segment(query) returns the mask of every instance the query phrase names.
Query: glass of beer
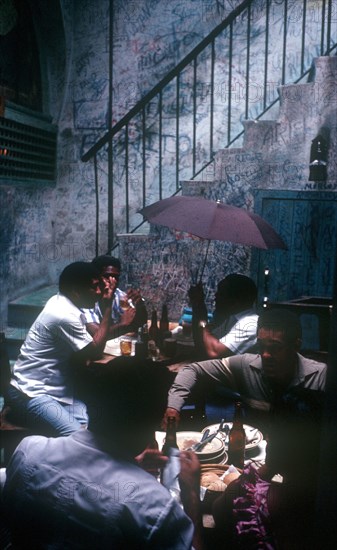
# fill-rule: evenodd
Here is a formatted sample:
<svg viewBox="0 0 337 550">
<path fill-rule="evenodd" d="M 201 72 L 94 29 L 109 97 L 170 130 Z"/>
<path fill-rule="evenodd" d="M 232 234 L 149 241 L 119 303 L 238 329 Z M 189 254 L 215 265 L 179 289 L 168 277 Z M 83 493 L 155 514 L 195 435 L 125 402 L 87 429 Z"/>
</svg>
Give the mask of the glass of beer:
<svg viewBox="0 0 337 550">
<path fill-rule="evenodd" d="M 127 336 L 123 336 L 120 340 L 120 347 L 121 355 L 124 356 L 130 356 L 132 352 L 132 338 Z"/>
</svg>

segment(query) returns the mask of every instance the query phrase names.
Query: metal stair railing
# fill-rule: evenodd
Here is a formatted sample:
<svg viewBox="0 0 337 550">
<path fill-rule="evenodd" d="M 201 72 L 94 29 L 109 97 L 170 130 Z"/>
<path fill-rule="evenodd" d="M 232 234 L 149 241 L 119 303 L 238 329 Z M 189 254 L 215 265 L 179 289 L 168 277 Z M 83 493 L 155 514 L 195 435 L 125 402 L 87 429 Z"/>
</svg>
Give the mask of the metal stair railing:
<svg viewBox="0 0 337 550">
<path fill-rule="evenodd" d="M 313 57 L 330 54 L 336 47 L 336 28 L 331 26 L 334 20 L 333 0 L 323 0 L 315 4 L 315 8 L 305 0 L 289 1 L 266 0 L 261 11 L 261 2 L 257 0 L 245 0 L 124 116 L 81 157 L 84 162 L 93 159 L 96 190 L 96 254 L 99 247 L 99 218 L 98 163 L 107 163 L 112 172 L 108 178 L 113 204 L 108 207 L 108 250 L 117 246 L 113 236 L 119 233 L 131 233 L 137 231 L 143 223 L 136 212 L 139 208 L 164 197 L 179 193 L 182 179 L 194 179 L 205 173 L 212 163 L 216 149 L 226 148 L 238 143 L 243 134 L 241 120 L 250 118 L 261 119 L 278 101 L 278 86 L 288 83 L 298 83 L 309 74 Z M 314 42 L 306 41 L 306 27 L 315 23 L 321 30 Z M 273 23 L 283 28 L 281 48 L 278 38 L 276 51 Z M 294 39 L 300 62 L 295 65 L 289 58 L 289 51 L 294 51 Z M 121 204 L 125 205 L 124 214 L 118 218 L 114 214 L 114 204 L 121 210 Z M 302 29 L 299 38 L 292 36 L 298 34 L 299 22 Z M 132 169 L 132 164 L 142 165 L 139 170 Z M 169 151 L 168 142 L 174 144 Z M 261 64 L 261 48 L 264 53 Z M 106 152 L 111 161 L 105 159 Z M 190 150 L 183 149 L 190 144 Z M 292 40 L 292 50 L 288 47 Z"/>
</svg>

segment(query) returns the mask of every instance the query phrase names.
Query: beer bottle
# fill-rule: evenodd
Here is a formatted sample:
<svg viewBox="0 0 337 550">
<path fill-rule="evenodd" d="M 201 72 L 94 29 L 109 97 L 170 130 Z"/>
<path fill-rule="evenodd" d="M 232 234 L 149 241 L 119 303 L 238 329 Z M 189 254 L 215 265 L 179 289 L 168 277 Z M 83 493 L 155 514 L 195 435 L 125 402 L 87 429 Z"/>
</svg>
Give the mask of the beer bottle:
<svg viewBox="0 0 337 550">
<path fill-rule="evenodd" d="M 162 311 L 160 320 L 159 325 L 159 346 L 161 350 L 163 350 L 165 337 L 166 338 L 167 338 L 171 336 L 171 332 L 169 330 L 168 309 L 166 304 L 165 303 L 162 307 Z"/>
<path fill-rule="evenodd" d="M 168 331 L 169 333 L 169 326 L 168 313 L 168 309 L 166 304 L 165 303 L 162 307 L 162 312 L 159 326 L 160 328 L 161 336 L 163 339 Z"/>
<path fill-rule="evenodd" d="M 159 332 L 157 316 L 157 311 L 153 309 L 152 313 L 151 322 L 149 330 L 149 339 L 154 341 L 157 345 L 159 337 Z"/>
<path fill-rule="evenodd" d="M 143 336 L 143 327 L 139 327 L 137 340 L 135 343 L 135 356 L 138 358 L 143 359 L 147 358 L 148 354 L 148 350 L 147 341 L 145 343 Z"/>
<path fill-rule="evenodd" d="M 168 456 L 170 447 L 171 448 L 178 448 L 176 436 L 176 418 L 173 416 L 169 416 L 167 419 L 167 425 L 166 434 L 164 442 L 162 449 L 162 453 L 167 456 Z"/>
<path fill-rule="evenodd" d="M 228 460 L 229 464 L 232 464 L 237 467 L 242 469 L 244 465 L 245 445 L 246 440 L 245 431 L 243 425 L 243 419 L 242 402 L 236 402 L 234 415 L 233 424 L 229 434 L 228 454 L 229 456 Z"/>
</svg>

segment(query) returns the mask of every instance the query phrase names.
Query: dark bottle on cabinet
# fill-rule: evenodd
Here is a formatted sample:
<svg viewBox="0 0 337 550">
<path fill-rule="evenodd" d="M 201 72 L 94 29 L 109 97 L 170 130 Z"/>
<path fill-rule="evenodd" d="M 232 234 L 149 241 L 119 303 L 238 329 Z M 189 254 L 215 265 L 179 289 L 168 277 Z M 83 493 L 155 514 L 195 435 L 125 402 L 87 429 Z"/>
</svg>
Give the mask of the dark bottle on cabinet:
<svg viewBox="0 0 337 550">
<path fill-rule="evenodd" d="M 163 454 L 167 456 L 169 453 L 169 449 L 172 448 L 178 448 L 176 436 L 176 418 L 173 416 L 169 416 L 167 419 L 167 423 L 166 434 L 164 442 L 162 449 Z"/>
<path fill-rule="evenodd" d="M 233 423 L 232 427 L 229 433 L 228 455 L 228 463 L 242 469 L 244 465 L 245 448 L 245 444 L 246 440 L 245 431 L 243 425 L 243 417 L 242 402 L 235 402 L 235 409 Z"/>
</svg>

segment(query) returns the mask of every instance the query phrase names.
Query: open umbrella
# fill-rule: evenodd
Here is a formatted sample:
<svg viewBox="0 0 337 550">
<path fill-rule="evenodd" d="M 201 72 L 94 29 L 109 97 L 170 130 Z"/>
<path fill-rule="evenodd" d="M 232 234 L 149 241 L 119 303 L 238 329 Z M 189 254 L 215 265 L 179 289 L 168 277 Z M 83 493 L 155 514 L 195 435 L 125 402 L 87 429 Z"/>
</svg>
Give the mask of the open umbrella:
<svg viewBox="0 0 337 550">
<path fill-rule="evenodd" d="M 196 196 L 175 196 L 158 201 L 144 208 L 139 211 L 149 222 L 189 233 L 204 239 L 225 241 L 237 244 L 252 246 L 262 249 L 270 249 L 274 248 L 287 249 L 287 246 L 271 225 L 258 215 L 245 209 Z"/>
</svg>

